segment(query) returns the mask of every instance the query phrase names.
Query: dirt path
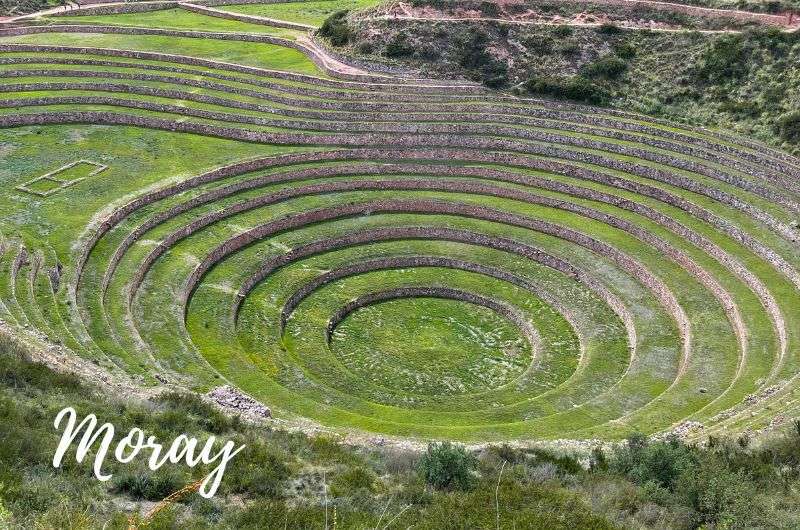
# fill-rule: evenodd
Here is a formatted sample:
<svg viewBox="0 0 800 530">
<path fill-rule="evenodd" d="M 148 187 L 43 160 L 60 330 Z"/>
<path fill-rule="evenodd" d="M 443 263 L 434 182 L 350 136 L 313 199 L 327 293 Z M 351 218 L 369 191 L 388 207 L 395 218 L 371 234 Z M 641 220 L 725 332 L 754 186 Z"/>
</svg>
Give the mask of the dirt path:
<svg viewBox="0 0 800 530">
<path fill-rule="evenodd" d="M 509 14 L 500 1 L 501 11 L 498 17 L 485 17 L 479 11 L 457 7 L 448 13 L 434 7 L 415 7 L 405 2 L 397 2 L 379 10 L 380 14 L 370 18 L 377 19 L 433 21 L 474 21 L 497 22 L 524 25 L 563 25 L 579 27 L 597 27 L 605 22 L 616 24 L 624 28 L 669 32 L 694 31 L 688 28 L 656 22 L 645 23 L 632 21 L 611 20 L 585 21 L 585 13 L 576 13 L 568 17 L 549 15 L 532 9 L 520 14 Z M 745 22 L 754 21 L 766 26 L 777 27 L 789 32 L 800 28 L 800 17 L 793 14 L 775 15 L 732 10 L 715 9 L 646 0 L 593 0 L 593 3 L 629 7 L 645 6 L 668 12 L 676 12 L 709 19 L 731 18 Z M 741 32 L 741 30 L 729 29 L 725 30 L 697 30 L 703 33 L 716 33 Z M 562 0 L 579 6 L 585 3 L 577 0 Z"/>
<path fill-rule="evenodd" d="M 731 17 L 743 20 L 757 20 L 767 25 L 788 26 L 796 27 L 800 26 L 800 21 L 794 20 L 790 14 L 777 14 L 757 13 L 748 11 L 711 8 L 671 2 L 663 2 L 652 0 L 592 0 L 593 3 L 609 5 L 617 5 L 634 7 L 645 6 L 664 11 L 680 12 L 710 18 Z M 583 0 L 561 0 L 568 3 L 585 4 Z"/>
<path fill-rule="evenodd" d="M 0 23 L 18 22 L 35 19 L 42 16 L 62 14 L 68 12 L 72 13 L 102 7 L 132 5 L 127 2 L 110 2 L 106 3 L 102 3 L 86 4 L 75 7 L 65 8 L 65 6 L 60 6 L 31 13 L 12 17 L 0 17 Z M 166 10 L 166 5 L 173 3 L 162 0 L 156 0 L 152 1 L 146 1 L 136 2 L 136 5 L 159 5 L 164 4 Z"/>
<path fill-rule="evenodd" d="M 324 62 L 325 68 L 342 73 L 353 75 L 375 75 L 362 69 L 342 62 L 334 57 L 323 47 L 318 45 L 314 40 L 307 36 L 302 36 L 297 39 L 297 42 L 306 47 Z"/>
<path fill-rule="evenodd" d="M 508 19 L 483 17 L 431 17 L 411 16 L 381 15 L 369 18 L 375 20 L 397 20 L 414 21 L 447 22 L 498 22 L 510 24 L 529 26 L 563 26 L 596 28 L 602 26 L 604 23 L 572 22 L 550 22 L 532 21 Z M 741 30 L 699 30 L 679 28 L 662 28 L 646 26 L 631 26 L 619 25 L 624 29 L 645 29 L 652 31 L 670 33 L 679 33 L 690 32 L 710 34 L 741 33 Z M 792 31 L 788 29 L 783 31 Z"/>
</svg>

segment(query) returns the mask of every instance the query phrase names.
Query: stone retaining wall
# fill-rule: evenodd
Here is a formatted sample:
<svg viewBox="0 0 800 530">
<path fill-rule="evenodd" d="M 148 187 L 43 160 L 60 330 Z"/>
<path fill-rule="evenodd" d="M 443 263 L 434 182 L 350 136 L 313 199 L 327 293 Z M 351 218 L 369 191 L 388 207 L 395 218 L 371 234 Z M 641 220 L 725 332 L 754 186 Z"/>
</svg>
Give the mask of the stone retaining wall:
<svg viewBox="0 0 800 530">
<path fill-rule="evenodd" d="M 311 281 L 304 284 L 288 298 L 282 307 L 280 321 L 280 329 L 282 334 L 289 318 L 299 304 L 313 292 L 320 288 L 340 279 L 376 271 L 384 270 L 432 267 L 467 271 L 504 281 L 528 291 L 552 305 L 553 296 L 539 288 L 537 284 L 507 271 L 498 268 L 451 258 L 438 256 L 395 256 L 356 262 L 322 274 Z M 566 318 L 560 302 L 555 308 Z"/>
<path fill-rule="evenodd" d="M 297 41 L 263 34 L 238 33 L 230 32 L 209 32 L 185 30 L 175 30 L 154 28 L 96 25 L 62 25 L 32 26 L 4 29 L 0 29 L 0 36 L 15 36 L 45 33 L 87 33 L 166 36 L 181 38 L 197 38 L 270 44 L 294 49 L 308 56 L 310 60 L 330 76 L 344 79 L 368 82 L 385 80 L 389 78 L 343 72 L 330 68 L 326 59 L 318 54 L 316 50 Z M 402 82 L 398 78 L 393 81 Z"/>
<path fill-rule="evenodd" d="M 221 260 L 247 245 L 276 233 L 330 220 L 368 214 L 393 213 L 409 213 L 451 215 L 505 224 L 544 233 L 576 244 L 610 259 L 649 289 L 675 320 L 684 343 L 684 368 L 689 349 L 690 326 L 686 315 L 668 287 L 637 261 L 619 250 L 593 238 L 570 229 L 540 220 L 478 206 L 429 200 L 376 200 L 366 203 L 341 205 L 333 208 L 324 208 L 293 215 L 261 225 L 232 237 L 207 254 L 187 279 L 184 286 L 181 305 L 186 309 L 190 298 L 202 277 Z M 548 265 L 555 258 L 536 249 L 539 262 Z M 511 245 L 520 246 L 519 241 Z"/>
<path fill-rule="evenodd" d="M 653 198 L 680 208 L 720 229 L 765 259 L 797 284 L 799 280 L 796 271 L 781 258 L 733 225 L 720 219 L 692 203 L 657 188 L 615 178 L 583 168 L 574 168 L 555 162 L 518 157 L 506 154 L 477 155 L 473 152 L 456 152 L 444 150 L 416 152 L 407 152 L 372 150 L 359 150 L 340 153 L 311 153 L 304 161 L 316 161 L 357 158 L 404 158 L 416 156 L 425 159 L 457 159 L 479 163 L 484 162 L 505 164 L 530 169 L 551 171 L 560 174 L 571 174 L 576 177 L 626 189 Z M 178 193 L 205 182 L 246 171 L 277 165 L 302 163 L 304 156 L 299 159 L 297 154 L 287 158 L 265 159 L 248 164 L 244 167 L 232 167 L 188 180 L 161 193 L 154 193 L 140 201 L 141 205 L 159 200 L 159 195 L 167 196 Z M 566 193 L 575 192 L 543 178 L 538 182 L 531 182 L 534 177 L 524 177 L 528 183 L 547 188 L 549 183 L 551 189 Z M 677 224 L 653 212 L 649 216 L 658 222 L 670 222 L 674 230 L 688 238 L 689 232 L 675 228 Z M 647 215 L 648 211 L 639 205 L 614 197 L 614 203 L 628 205 L 640 214 Z M 592 199 L 611 202 L 613 196 L 598 195 Z M 460 172 L 469 171 L 469 168 L 461 168 Z M 317 168 L 318 176 L 324 168 Z M 763 300 L 763 288 L 755 288 L 762 293 Z M 134 210 L 139 204 L 133 204 Z M 758 285 L 750 281 L 751 286 Z M 710 249 L 705 243 L 705 250 Z M 168 212 L 164 218 L 169 218 Z"/>
<path fill-rule="evenodd" d="M 149 12 L 176 8 L 180 5 L 178 1 L 166 1 L 162 2 L 153 2 L 141 3 L 133 2 L 124 4 L 87 7 L 81 9 L 61 11 L 53 13 L 47 16 L 64 17 L 95 16 Z"/>
<path fill-rule="evenodd" d="M 689 171 L 719 180 L 777 202 L 800 213 L 800 206 L 796 201 L 786 198 L 777 190 L 766 187 L 737 175 L 727 173 L 713 167 L 635 147 L 572 136 L 511 127 L 496 126 L 493 132 L 497 135 L 555 144 L 595 149 L 643 159 Z M 510 108 L 491 105 L 447 105 L 419 102 L 412 104 L 378 104 L 346 101 L 349 96 L 343 94 L 344 100 L 332 101 L 317 99 L 303 99 L 302 106 L 325 110 L 343 109 L 360 112 L 391 111 L 399 113 L 414 112 L 414 107 L 423 112 L 442 112 L 446 107 L 451 113 L 451 119 L 463 123 L 383 125 L 384 131 L 415 134 L 436 134 L 455 135 L 482 134 L 485 129 L 472 123 L 473 117 L 484 112 L 509 112 Z M 271 112 L 269 107 L 208 96 L 148 87 L 102 83 L 31 83 L 0 86 L 0 91 L 61 90 L 92 90 L 93 85 L 98 90 L 151 95 L 176 99 L 187 99 L 200 102 L 267 112 Z M 141 73 L 102 72 L 100 76 L 106 78 L 169 83 L 202 88 L 289 105 L 301 103 L 294 97 L 283 96 L 207 81 Z M 800 189 L 800 184 L 772 170 L 762 170 L 733 158 L 725 158 L 721 161 L 738 171 L 770 181 L 790 184 L 790 189 Z M 78 70 L 44 70 L 7 71 L 1 75 L 8 77 L 36 76 L 67 77 L 98 77 L 97 72 Z M 668 149 L 690 156 L 705 158 L 715 163 L 720 161 L 686 145 L 661 141 L 656 147 Z M 354 128 L 335 121 L 335 126 L 330 124 L 316 126 L 321 130 L 352 132 Z M 292 90 L 295 94 L 312 97 L 320 95 L 315 90 L 297 87 Z M 235 119 L 240 122 L 252 123 L 256 118 L 243 116 Z M 557 124 L 543 123 L 539 125 L 558 128 Z M 186 108 L 179 113 L 198 113 Z M 626 140 L 635 141 L 642 139 L 633 137 Z M 137 103 L 139 109 L 143 103 Z"/>
<path fill-rule="evenodd" d="M 322 135 L 252 131 L 235 128 L 130 115 L 112 112 L 55 112 L 49 113 L 8 115 L 0 117 L 0 126 L 40 125 L 62 123 L 87 123 L 129 125 L 178 132 L 191 133 L 251 142 L 284 145 L 315 145 L 353 147 L 374 145 L 391 146 L 395 148 L 423 148 L 437 145 L 443 148 L 462 148 L 484 150 L 512 151 L 517 153 L 538 155 L 597 165 L 670 184 L 708 197 L 739 210 L 768 226 L 789 241 L 794 241 L 797 237 L 794 229 L 776 219 L 771 215 L 725 192 L 711 188 L 686 177 L 640 164 L 613 159 L 603 156 L 545 145 L 532 144 L 519 141 L 479 137 L 391 136 L 376 134 L 358 134 Z"/>
<path fill-rule="evenodd" d="M 88 104 L 111 105 L 213 120 L 282 128 L 352 133 L 365 132 L 412 134 L 478 135 L 483 132 L 485 126 L 473 124 L 481 118 L 471 119 L 472 123 L 422 124 L 331 121 L 293 121 L 239 114 L 224 113 L 147 101 L 91 96 L 53 96 L 0 101 L 0 106 L 13 107 L 70 104 Z M 692 161 L 655 153 L 644 149 L 576 137 L 495 125 L 493 132 L 498 136 L 516 137 L 536 141 L 596 149 L 644 159 L 693 172 L 728 183 L 767 198 L 771 198 L 799 212 L 800 206 L 789 198 L 782 198 L 779 192 L 747 179 Z M 531 118 L 518 120 L 532 127 L 557 128 L 580 133 L 593 133 L 615 139 L 639 143 L 726 165 L 739 171 L 779 185 L 785 181 L 792 184 L 788 188 L 800 188 L 800 181 L 790 180 L 784 175 L 771 169 L 759 169 L 754 165 L 720 154 L 710 153 L 689 145 L 657 140 L 625 133 L 593 129 L 586 124 L 553 123 Z M 156 88 L 109 84 L 37 84 L 5 85 L 0 91 L 21 89 L 28 90 L 67 90 L 71 86 L 80 90 L 90 90 L 93 85 L 100 90 L 147 95 L 225 106 L 274 114 L 283 112 L 272 107 L 207 96 Z M 330 119 L 324 112 L 309 112 L 309 119 Z M 452 115 L 450 119 L 469 122 L 472 115 Z M 191 80 L 186 84 L 197 85 L 197 81 Z M 71 71 L 63 71 L 65 76 Z"/>
<path fill-rule="evenodd" d="M 355 310 L 378 303 L 396 299 L 425 297 L 446 299 L 462 301 L 475 305 L 482 306 L 492 310 L 516 325 L 525 336 L 535 353 L 539 348 L 539 335 L 522 313 L 513 307 L 501 302 L 469 292 L 446 287 L 403 287 L 366 294 L 348 303 L 331 316 L 326 327 L 326 341 L 330 342 L 331 335 L 340 322 Z"/>
<path fill-rule="evenodd" d="M 412 239 L 449 241 L 484 247 L 520 256 L 555 270 L 577 281 L 595 293 L 601 300 L 605 301 L 622 320 L 627 330 L 631 351 L 635 352 L 637 342 L 635 328 L 631 314 L 621 300 L 590 274 L 565 261 L 544 252 L 532 246 L 505 238 L 493 236 L 462 230 L 431 226 L 424 227 L 389 227 L 366 230 L 352 233 L 336 238 L 330 238 L 303 245 L 290 252 L 267 263 L 243 285 L 235 302 L 234 313 L 238 312 L 238 306 L 247 294 L 260 280 L 256 279 L 274 268 L 305 256 L 369 243 Z"/>
<path fill-rule="evenodd" d="M 444 114 L 414 114 L 417 119 L 424 122 L 448 120 L 471 123 L 487 121 L 546 128 L 558 128 L 575 132 L 586 132 L 586 125 L 613 128 L 593 131 L 597 134 L 626 141 L 643 143 L 655 147 L 730 165 L 743 172 L 776 183 L 784 188 L 800 192 L 800 168 L 791 166 L 767 156 L 742 150 L 726 144 L 718 144 L 694 137 L 637 124 L 606 119 L 589 113 L 579 114 L 533 108 L 523 114 L 511 107 L 498 108 L 481 105 L 472 108 L 478 113 L 451 114 L 447 119 Z M 373 100 L 375 95 L 363 93 L 341 93 L 333 91 L 322 91 L 305 87 L 289 87 L 280 83 L 239 78 L 225 75 L 177 68 L 170 71 L 237 82 L 305 96 L 338 100 Z M 258 105 L 223 99 L 203 99 L 190 93 L 163 92 L 164 97 L 195 100 L 229 107 L 261 111 L 323 121 L 331 117 L 330 113 L 291 109 L 266 109 Z M 99 76 L 82 70 L 39 70 L 7 71 L 2 74 L 9 77 L 35 75 L 48 76 L 95 77 Z M 173 82 L 178 78 L 166 76 L 149 76 L 110 72 L 102 73 L 102 77 Z M 425 95 L 398 95 L 392 99 L 396 102 L 415 102 L 448 101 L 434 91 Z M 132 66 L 126 63 L 77 60 L 78 64 L 120 67 Z M 335 116 L 342 121 L 364 121 L 364 112 L 344 114 L 340 112 Z M 615 129 L 618 128 L 643 134 L 658 135 L 682 142 L 678 143 L 629 134 Z M 371 113 L 369 117 L 376 121 L 389 121 L 397 118 L 391 114 Z M 242 123 L 256 123 L 257 118 L 241 116 L 237 119 Z M 142 69 L 167 70 L 171 68 L 144 64 Z M 182 107 L 172 107 L 183 109 L 182 113 L 205 112 Z M 404 125 L 404 132 L 413 131 L 410 125 Z M 145 102 L 135 102 L 136 107 L 141 109 Z M 37 59 L 28 57 L 26 62 L 35 63 Z M 748 161 L 747 165 L 728 157 Z M 211 84 L 204 87 L 217 88 L 220 84 Z M 198 86 L 193 82 L 178 82 Z M 279 102 L 294 101 L 285 98 Z M 713 155 L 705 150 L 717 151 Z M 555 124 L 546 120 L 557 120 Z M 0 64 L 8 64 L 1 60 Z"/>
<path fill-rule="evenodd" d="M 149 60 L 169 61 L 221 69 L 288 79 L 302 80 L 325 86 L 351 86 L 369 90 L 373 87 L 383 90 L 385 79 L 377 83 L 351 83 L 329 80 L 301 74 L 294 74 L 182 56 L 147 52 L 135 52 L 97 48 L 83 48 L 43 45 L 11 44 L 0 44 L 0 51 L 72 52 L 70 53 L 118 56 Z M 584 113 L 594 113 L 615 117 L 632 119 L 675 128 L 677 124 L 665 120 L 613 109 L 602 109 L 569 103 L 530 98 L 524 98 L 519 101 L 542 105 L 554 110 Z M 780 161 L 788 164 L 794 172 L 800 171 L 800 160 L 789 154 L 749 139 L 706 129 L 696 129 L 704 134 L 729 142 L 745 146 L 772 159 L 773 163 Z M 448 91 L 487 93 L 483 88 L 470 86 L 447 86 Z M 427 86 L 406 85 L 403 90 L 427 89 Z M 669 134 L 670 131 L 659 130 L 659 134 Z M 693 129 L 684 127 L 688 132 Z"/>
<path fill-rule="evenodd" d="M 640 214 L 668 228 L 707 252 L 742 279 L 759 297 L 771 315 L 780 336 L 785 336 L 785 326 L 776 303 L 763 284 L 740 263 L 710 241 L 651 208 L 591 189 L 577 187 L 537 177 L 521 176 L 511 172 L 482 168 L 463 168 L 448 166 L 404 165 L 388 166 L 382 165 L 319 167 L 279 174 L 271 174 L 225 186 L 193 198 L 149 219 L 128 236 L 117 249 L 104 276 L 102 290 L 105 290 L 116 266 L 129 247 L 147 231 L 164 222 L 199 205 L 213 202 L 243 191 L 281 182 L 323 178 L 346 174 L 379 175 L 412 173 L 454 177 L 467 176 L 530 185 L 617 206 Z M 406 179 L 401 181 L 359 181 L 322 185 L 298 190 L 294 196 L 339 191 L 378 189 L 441 191 L 495 196 L 565 210 L 604 223 L 627 232 L 664 253 L 695 277 L 717 297 L 736 329 L 741 331 L 744 327 L 735 304 L 728 293 L 705 271 L 685 254 L 637 225 L 593 209 L 519 190 L 502 188 L 471 182 Z M 239 206 L 213 214 L 212 218 L 198 224 L 195 230 L 235 213 L 269 204 L 283 198 L 269 195 L 247 201 Z M 255 284 L 263 280 L 268 272 L 247 281 L 238 295 L 243 298 Z M 163 244 L 168 247 L 176 242 L 169 237 Z M 152 261 L 162 254 L 160 250 Z"/>
</svg>

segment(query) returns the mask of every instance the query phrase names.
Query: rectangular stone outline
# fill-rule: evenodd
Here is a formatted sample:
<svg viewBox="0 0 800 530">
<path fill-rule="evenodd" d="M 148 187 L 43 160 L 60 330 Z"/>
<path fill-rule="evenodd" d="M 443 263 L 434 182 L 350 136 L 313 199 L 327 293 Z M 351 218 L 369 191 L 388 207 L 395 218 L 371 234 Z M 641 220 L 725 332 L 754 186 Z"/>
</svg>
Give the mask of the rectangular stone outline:
<svg viewBox="0 0 800 530">
<path fill-rule="evenodd" d="M 14 188 L 16 189 L 31 194 L 43 197 L 47 197 L 57 192 L 67 188 L 87 178 L 94 176 L 107 169 L 109 166 L 88 160 L 81 159 L 72 162 L 52 171 L 19 185 Z M 82 163 L 94 166 L 96 169 L 90 172 L 87 176 L 67 181 L 57 178 L 58 174 Z M 43 180 L 48 180 L 53 182 L 60 183 L 60 186 L 45 192 L 36 191 L 28 186 Z"/>
</svg>

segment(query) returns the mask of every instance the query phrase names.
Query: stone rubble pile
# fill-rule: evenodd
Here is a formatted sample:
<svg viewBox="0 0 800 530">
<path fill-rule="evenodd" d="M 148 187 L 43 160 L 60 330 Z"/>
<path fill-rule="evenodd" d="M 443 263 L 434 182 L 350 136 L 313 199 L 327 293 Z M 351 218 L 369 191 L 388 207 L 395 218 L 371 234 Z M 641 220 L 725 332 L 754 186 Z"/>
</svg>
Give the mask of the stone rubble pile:
<svg viewBox="0 0 800 530">
<path fill-rule="evenodd" d="M 271 411 L 269 408 L 231 386 L 225 385 L 214 389 L 207 394 L 210 399 L 220 406 L 227 409 L 232 409 L 249 415 L 258 416 L 264 418 L 271 418 Z"/>
</svg>

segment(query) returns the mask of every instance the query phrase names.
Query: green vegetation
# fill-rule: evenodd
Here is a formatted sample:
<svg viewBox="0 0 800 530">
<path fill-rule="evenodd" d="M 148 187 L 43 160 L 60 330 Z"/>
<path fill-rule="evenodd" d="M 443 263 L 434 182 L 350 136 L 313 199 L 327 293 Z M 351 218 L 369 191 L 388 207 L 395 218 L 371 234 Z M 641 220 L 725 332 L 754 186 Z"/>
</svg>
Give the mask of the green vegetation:
<svg viewBox="0 0 800 530">
<path fill-rule="evenodd" d="M 280 28 L 208 16 L 180 9 L 164 10 L 140 13 L 121 14 L 97 16 L 86 15 L 66 17 L 51 17 L 46 20 L 54 24 L 85 24 L 116 25 L 155 28 L 160 28 L 217 32 L 232 32 L 263 33 L 288 38 L 295 38 L 300 32 Z"/>
<path fill-rule="evenodd" d="M 800 9 L 800 2 L 797 0 L 676 0 L 675 3 L 693 5 L 718 9 L 734 9 L 765 13 L 783 13 L 787 11 Z"/>
<path fill-rule="evenodd" d="M 305 73 L 320 76 L 320 70 L 307 57 L 297 50 L 265 43 L 237 42 L 232 46 L 231 41 L 154 35 L 141 36 L 134 35 L 74 33 L 53 33 L 0 38 L 0 43 L 7 42 L 18 43 L 45 44 L 57 41 L 61 46 L 79 46 L 120 49 L 185 55 L 263 68 Z"/>
<path fill-rule="evenodd" d="M 787 33 L 774 28 L 749 29 L 741 33 L 726 34 L 632 30 L 606 24 L 597 28 L 522 25 L 480 22 L 466 22 L 448 25 L 411 21 L 389 21 L 353 15 L 351 19 L 348 52 L 366 54 L 370 60 L 384 60 L 420 69 L 427 74 L 446 78 L 460 76 L 521 95 L 544 96 L 637 111 L 686 123 L 736 131 L 798 153 L 798 142 L 782 131 L 781 118 L 796 111 L 800 96 L 800 32 Z M 391 50 L 401 35 L 406 53 L 394 54 Z"/>
<path fill-rule="evenodd" d="M 600 87 L 585 77 L 578 75 L 566 79 L 553 77 L 535 77 L 528 80 L 523 87 L 531 94 L 538 94 L 550 96 L 556 98 L 565 99 L 597 105 L 601 105 L 607 102 L 608 98 L 608 94 Z"/>
<path fill-rule="evenodd" d="M 322 26 L 326 19 L 337 12 L 368 8 L 378 4 L 378 0 L 326 0 L 316 1 L 276 3 L 232 5 L 220 7 L 224 10 L 234 12 L 318 26 Z"/>
<path fill-rule="evenodd" d="M 0 291 L 4 320 L 32 327 L 113 373 L 129 373 L 151 386 L 166 380 L 203 393 L 228 380 L 271 407 L 281 419 L 310 418 L 330 426 L 398 435 L 483 441 L 514 438 L 621 437 L 634 428 L 651 434 L 692 415 L 712 428 L 719 413 L 733 413 L 732 423 L 761 427 L 776 414 L 766 407 L 750 417 L 744 397 L 792 373 L 796 360 L 779 352 L 776 323 L 750 284 L 681 234 L 619 201 L 638 201 L 703 236 L 749 267 L 774 296 L 790 338 L 794 336 L 790 280 L 733 236 L 656 197 L 634 194 L 609 177 L 656 185 L 746 231 L 793 265 L 797 258 L 790 243 L 730 204 L 735 197 L 789 224 L 792 215 L 767 192 L 754 193 L 737 185 L 738 179 L 768 185 L 744 172 L 761 161 L 761 151 L 731 139 L 589 109 L 563 113 L 548 104 L 496 99 L 473 87 L 437 88 L 432 96 L 308 78 L 250 74 L 222 65 L 212 67 L 81 53 L 78 65 L 69 51 L 39 53 L 8 51 L 3 84 L 28 83 L 5 91 L 11 100 L 67 95 L 70 104 L 28 104 L 19 114 L 90 110 L 180 124 L 213 126 L 216 137 L 128 127 L 69 125 L 9 129 L 4 147 L 4 239 Z M 462 137 L 446 131 L 454 124 L 465 138 L 480 135 L 510 143 L 512 149 L 572 168 L 564 175 L 545 166 L 515 167 L 510 160 L 492 165 L 477 160 L 431 165 L 403 157 L 403 171 L 375 172 L 400 163 L 372 152 L 369 166 L 350 159 L 291 161 L 198 184 L 136 210 L 97 239 L 83 263 L 77 253 L 97 220 L 133 197 L 241 160 L 311 149 L 324 152 L 338 143 L 384 147 L 401 138 L 430 148 Z M 112 35 L 42 34 L 7 39 L 13 42 L 61 42 L 174 53 L 298 72 L 310 71 L 308 59 L 282 47 L 190 39 Z M 565 227 L 625 252 L 662 281 L 686 312 L 690 328 L 709 330 L 692 336 L 691 353 L 684 361 L 674 315 L 643 281 L 606 254 L 540 231 L 487 218 L 477 207 Z M 280 259 L 289 250 L 350 237 L 418 226 L 424 235 L 444 226 L 489 240 L 399 237 L 331 248 L 283 262 L 244 296 L 235 322 L 230 316 L 238 291 L 267 259 Z M 621 53 L 605 56 L 565 85 L 557 77 L 530 88 L 592 102 L 613 97 L 607 86 L 632 76 L 630 55 L 617 43 Z M 357 297 L 372 294 L 378 285 L 385 289 L 444 286 L 480 296 L 517 312 L 505 314 L 461 301 L 412 297 L 355 309 L 326 337 L 330 317 Z M 197 264 L 236 235 L 288 216 L 330 207 L 330 219 L 278 232 L 225 256 L 200 278 L 184 309 L 183 294 Z M 717 295 L 677 261 L 667 259 L 632 233 L 604 222 L 604 216 L 645 228 L 682 252 L 718 282 L 742 314 L 746 352 Z M 74 160 L 76 147 L 84 158 L 108 165 L 108 170 L 43 199 L 14 187 Z M 603 270 L 603 282 L 620 301 L 615 311 L 602 291 L 589 289 L 569 275 L 491 243 L 509 237 L 517 248 L 534 247 L 585 270 Z M 320 284 L 284 314 L 283 306 L 324 271 L 340 271 L 357 263 L 400 258 L 461 258 L 467 265 L 440 263 L 367 269 Z M 483 69 L 491 50 L 490 35 L 462 35 L 460 62 Z M 679 186 L 647 178 L 632 162 L 689 178 Z M 386 201 L 423 202 L 422 212 L 371 209 Z M 532 285 L 487 273 L 509 267 Z M 244 134 L 295 135 L 246 142 L 230 140 Z M 731 196 L 727 205 L 701 193 L 709 187 Z M 51 272 L 57 264 L 65 272 L 52 293 Z M 166 240 L 170 251 L 151 259 L 158 242 Z M 457 203 L 459 214 L 426 210 Z M 363 210 L 338 218 L 336 211 L 363 204 Z M 629 349 L 629 327 L 636 328 L 636 356 Z M 132 278 L 142 279 L 128 305 Z M 248 49 L 270 50 L 262 56 L 245 55 Z M 718 151 L 720 145 L 740 145 L 732 152 Z M 621 61 L 630 68 L 614 80 Z M 54 79 L 66 85 L 35 85 Z M 587 179 L 580 166 L 597 172 Z M 426 109 L 425 123 L 414 114 Z M 75 281 L 76 298 L 66 289 Z M 82 209 L 69 208 L 80 197 Z M 558 301 L 571 300 L 568 312 Z"/>
<path fill-rule="evenodd" d="M 51 0 L 0 0 L 0 16 L 12 16 L 21 15 L 34 12 L 53 7 L 59 3 Z"/>
<path fill-rule="evenodd" d="M 351 37 L 351 33 L 345 21 L 348 11 L 344 10 L 335 13 L 326 19 L 319 30 L 319 34 L 329 40 L 334 46 L 342 46 L 348 43 Z"/>
<path fill-rule="evenodd" d="M 208 471 L 172 465 L 154 473 L 144 467 L 107 460 L 105 471 L 115 476 L 106 484 L 91 477 L 91 455 L 80 465 L 69 459 L 58 471 L 50 463 L 59 435 L 52 427 L 52 418 L 64 405 L 76 406 L 80 416 L 91 413 L 123 430 L 136 426 L 165 439 L 185 433 L 202 438 L 213 434 L 248 446 L 233 460 L 217 496 L 209 500 L 189 494 L 150 521 L 147 528 L 323 528 L 327 510 L 329 524 L 344 528 L 376 526 L 434 528 L 493 527 L 498 517 L 502 528 L 663 528 L 686 529 L 708 526 L 736 528 L 790 528 L 800 523 L 796 490 L 800 471 L 800 434 L 794 431 L 774 436 L 754 447 L 745 441 L 713 440 L 707 450 L 672 441 L 649 442 L 637 435 L 613 450 L 595 449 L 590 459 L 591 469 L 583 469 L 575 454 L 494 446 L 474 453 L 449 443 L 433 444 L 422 454 L 399 449 L 346 447 L 328 438 L 285 433 L 231 419 L 195 396 L 168 392 L 155 400 L 107 401 L 101 390 L 27 360 L 24 347 L 0 337 L 0 485 L 0 522 L 7 528 L 53 527 L 74 529 L 127 528 L 127 516 L 137 510 L 143 501 L 158 501 Z"/>
<path fill-rule="evenodd" d="M 789 113 L 781 116 L 778 123 L 779 133 L 782 139 L 788 142 L 796 143 L 800 143 L 800 111 Z"/>
<path fill-rule="evenodd" d="M 420 472 L 428 485 L 441 490 L 448 490 L 453 489 L 466 491 L 472 489 L 475 479 L 474 475 L 477 467 L 477 460 L 462 447 L 451 445 L 448 441 L 440 444 L 431 444 L 420 460 Z"/>
<path fill-rule="evenodd" d="M 786 429 L 800 413 L 797 220 L 800 160 L 732 132 L 745 130 L 792 150 L 798 137 L 796 36 L 772 30 L 731 34 L 665 33 L 586 27 L 442 23 L 373 19 L 354 11 L 332 12 L 319 33 L 344 54 L 359 49 L 387 67 L 349 66 L 295 41 L 278 45 L 168 36 L 168 28 L 239 30 L 241 23 L 172 11 L 87 18 L 81 22 L 160 27 L 164 35 L 46 33 L 0 38 L 0 92 L 0 298 L 2 330 L 21 339 L 2 343 L 0 438 L 11 441 L 0 453 L 0 517 L 20 527 L 121 527 L 126 518 L 203 475 L 204 470 L 113 465 L 114 480 L 98 484 L 80 464 L 51 470 L 52 416 L 65 404 L 168 438 L 180 433 L 212 434 L 247 445 L 214 501 L 188 497 L 158 516 L 152 527 L 277 528 L 757 528 L 797 526 L 799 433 Z M 269 407 L 274 419 L 257 425 L 222 413 L 210 404 L 228 384 Z M 20 186 L 79 159 L 109 167 L 61 190 L 42 178 L 36 194 Z M 48 358 L 77 363 L 104 390 L 30 363 L 23 343 Z M 703 130 L 629 111 L 633 108 L 715 126 Z M 490 17 L 507 5 L 476 3 Z M 126 401 L 104 403 L 105 390 Z"/>
</svg>

